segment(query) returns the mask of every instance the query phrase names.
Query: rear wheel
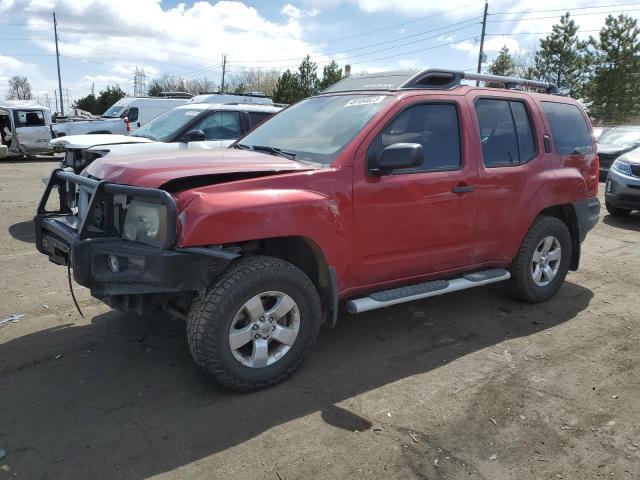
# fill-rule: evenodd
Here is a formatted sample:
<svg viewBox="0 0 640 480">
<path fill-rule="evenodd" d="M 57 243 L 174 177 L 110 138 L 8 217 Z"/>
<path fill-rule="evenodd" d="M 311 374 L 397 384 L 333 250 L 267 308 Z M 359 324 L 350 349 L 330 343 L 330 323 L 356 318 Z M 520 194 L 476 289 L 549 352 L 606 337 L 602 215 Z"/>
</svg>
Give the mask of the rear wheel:
<svg viewBox="0 0 640 480">
<path fill-rule="evenodd" d="M 605 202 L 605 206 L 607 210 L 612 216 L 616 217 L 620 217 L 629 215 L 631 212 L 631 210 L 617 207 L 608 202 Z"/>
<path fill-rule="evenodd" d="M 554 217 L 540 216 L 536 220 L 526 236 L 516 257 L 513 262 L 510 270 L 512 276 L 508 283 L 509 290 L 515 297 L 528 302 L 542 302 L 552 297 L 562 285 L 568 271 L 572 250 L 571 237 L 568 229 L 564 222 Z"/>
<path fill-rule="evenodd" d="M 244 259 L 233 265 L 213 284 L 204 298 L 195 302 L 190 311 L 187 320 L 188 343 L 193 357 L 200 366 L 212 375 L 217 382 L 230 389 L 242 391 L 258 390 L 278 383 L 294 372 L 313 345 L 318 335 L 321 321 L 321 311 L 319 295 L 309 278 L 295 266 L 280 259 L 268 257 L 255 257 Z"/>
</svg>

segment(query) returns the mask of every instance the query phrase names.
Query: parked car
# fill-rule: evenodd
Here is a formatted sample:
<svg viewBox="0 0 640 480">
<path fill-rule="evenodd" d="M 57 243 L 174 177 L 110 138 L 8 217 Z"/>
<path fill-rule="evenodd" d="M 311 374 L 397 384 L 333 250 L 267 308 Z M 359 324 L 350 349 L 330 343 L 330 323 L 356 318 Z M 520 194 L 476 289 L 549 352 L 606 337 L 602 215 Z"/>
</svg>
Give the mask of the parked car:
<svg viewBox="0 0 640 480">
<path fill-rule="evenodd" d="M 603 131 L 597 141 L 597 148 L 600 160 L 600 174 L 602 178 L 606 178 L 608 172 L 616 158 L 623 154 L 640 147 L 640 126 L 616 126 Z"/>
<path fill-rule="evenodd" d="M 590 122 L 576 101 L 559 95 L 554 84 L 444 70 L 427 70 L 414 74 L 398 73 L 352 76 L 272 117 L 227 149 L 208 152 L 192 151 L 100 158 L 79 175 L 55 170 L 35 216 L 36 247 L 55 263 L 72 266 L 75 280 L 114 308 L 147 313 L 159 307 L 186 320 L 187 340 L 195 362 L 226 387 L 246 391 L 268 387 L 290 376 L 313 346 L 322 323 L 335 325 L 340 304 L 352 314 L 497 282 L 505 282 L 511 294 L 527 302 L 543 302 L 557 293 L 568 271 L 578 269 L 582 242 L 599 215 L 597 160 Z M 461 85 L 468 78 L 544 89 L 545 94 Z M 57 212 L 45 210 L 52 188 L 57 187 L 61 204 Z"/>
<path fill-rule="evenodd" d="M 607 175 L 605 191 L 605 203 L 607 211 L 613 216 L 625 216 L 630 214 L 632 210 L 640 210 L 640 149 L 635 149 L 621 155 L 613 162 L 612 166 Z"/>
<path fill-rule="evenodd" d="M 111 106 L 101 117 L 93 120 L 69 121 L 54 124 L 54 131 L 57 137 L 87 134 L 118 134 L 125 135 L 138 129 L 157 116 L 189 101 L 189 96 L 181 95 L 179 99 L 168 96 L 158 97 L 124 97 Z"/>
<path fill-rule="evenodd" d="M 127 155 L 130 159 L 142 154 L 156 152 L 178 153 L 189 150 L 207 150 L 228 147 L 242 135 L 282 109 L 273 105 L 213 104 L 199 103 L 180 106 L 155 118 L 130 136 L 114 135 L 83 135 L 57 138 L 51 141 L 51 145 L 58 151 L 62 150 L 67 151 L 60 167 L 72 167 L 77 174 L 96 159 L 106 155 Z"/>
<path fill-rule="evenodd" d="M 27 156 L 53 153 L 48 141 L 52 140 L 51 115 L 47 108 L 32 101 L 2 101 L 0 105 L 0 145 L 6 148 L 0 148 L 0 158 L 8 156 Z"/>
</svg>

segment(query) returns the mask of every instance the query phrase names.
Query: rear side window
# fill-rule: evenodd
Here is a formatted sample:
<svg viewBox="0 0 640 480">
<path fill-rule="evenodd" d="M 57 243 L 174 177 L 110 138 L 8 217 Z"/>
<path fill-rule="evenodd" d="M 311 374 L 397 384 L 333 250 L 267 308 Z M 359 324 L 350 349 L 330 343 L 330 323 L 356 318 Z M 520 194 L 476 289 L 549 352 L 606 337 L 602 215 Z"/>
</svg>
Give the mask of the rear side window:
<svg viewBox="0 0 640 480">
<path fill-rule="evenodd" d="M 485 166 L 498 166 L 519 165 L 532 159 L 535 154 L 535 144 L 532 126 L 524 102 L 498 99 L 479 99 L 475 106 L 480 132 L 484 162 Z"/>
<path fill-rule="evenodd" d="M 127 116 L 127 117 L 130 122 L 134 122 L 138 121 L 139 111 L 138 107 L 133 107 L 129 108 L 125 116 Z"/>
<path fill-rule="evenodd" d="M 589 127 L 581 111 L 576 105 L 550 102 L 542 102 L 542 108 L 549 122 L 554 145 L 557 154 L 562 155 L 583 154 L 593 153 L 593 147 L 592 138 Z"/>
<path fill-rule="evenodd" d="M 370 155 L 379 155 L 384 148 L 395 143 L 417 143 L 423 146 L 424 159 L 422 165 L 413 169 L 397 170 L 394 174 L 410 173 L 459 169 L 461 165 L 461 153 L 458 115 L 456 106 L 452 104 L 423 104 L 410 107 L 395 118 L 376 139 L 369 152 Z"/>
<path fill-rule="evenodd" d="M 249 112 L 248 111 L 251 122 L 251 127 L 254 128 L 266 120 L 272 115 L 271 113 L 261 112 Z"/>
</svg>

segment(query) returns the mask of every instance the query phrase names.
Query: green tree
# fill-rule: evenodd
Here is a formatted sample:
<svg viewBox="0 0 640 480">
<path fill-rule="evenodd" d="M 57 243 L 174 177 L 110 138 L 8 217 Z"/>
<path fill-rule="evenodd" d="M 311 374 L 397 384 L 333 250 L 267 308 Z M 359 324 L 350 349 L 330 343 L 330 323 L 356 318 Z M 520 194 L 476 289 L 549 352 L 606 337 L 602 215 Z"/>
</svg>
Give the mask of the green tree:
<svg viewBox="0 0 640 480">
<path fill-rule="evenodd" d="M 637 25 L 637 20 L 625 15 L 620 15 L 616 18 L 610 15 L 606 19 L 605 24 L 599 34 L 599 41 L 591 40 L 596 49 L 596 66 L 594 70 L 594 75 L 586 91 L 590 105 L 589 112 L 592 117 L 602 122 L 618 124 L 637 116 L 640 108 L 640 44 L 639 40 L 640 30 Z"/>
<path fill-rule="evenodd" d="M 342 70 L 339 66 L 333 59 L 330 64 L 324 66 L 322 78 L 319 82 L 318 86 L 319 90 L 323 90 L 329 87 L 337 82 L 343 78 Z"/>
<path fill-rule="evenodd" d="M 97 101 L 96 114 L 102 114 L 115 103 L 126 95 L 124 91 L 116 84 L 115 86 L 108 86 L 106 90 L 101 90 Z"/>
<path fill-rule="evenodd" d="M 296 75 L 292 73 L 288 68 L 280 77 L 276 84 L 273 96 L 274 102 L 287 104 L 294 103 L 300 99 Z"/>
<path fill-rule="evenodd" d="M 97 102 L 97 98 L 94 94 L 90 94 L 85 97 L 76 100 L 73 105 L 73 108 L 81 109 L 89 112 L 93 114 L 98 114 Z"/>
<path fill-rule="evenodd" d="M 317 64 L 311 61 L 308 54 L 303 60 L 298 68 L 298 72 L 297 76 L 299 99 L 305 98 L 314 95 L 318 92 L 318 88 L 319 80 L 317 74 Z"/>
<path fill-rule="evenodd" d="M 495 60 L 491 64 L 488 69 L 489 73 L 494 75 L 505 76 L 511 76 L 515 75 L 516 69 L 516 65 L 514 60 L 510 54 L 507 45 L 503 46 Z"/>
<path fill-rule="evenodd" d="M 588 42 L 579 40 L 577 36 L 578 27 L 567 12 L 560 19 L 560 23 L 552 26 L 552 33 L 545 38 L 540 40 L 540 49 L 535 53 L 533 75 L 541 80 L 555 83 L 559 88 L 568 90 L 570 95 L 578 96 L 587 79 L 588 69 L 590 62 L 590 56 L 588 50 Z"/>
</svg>

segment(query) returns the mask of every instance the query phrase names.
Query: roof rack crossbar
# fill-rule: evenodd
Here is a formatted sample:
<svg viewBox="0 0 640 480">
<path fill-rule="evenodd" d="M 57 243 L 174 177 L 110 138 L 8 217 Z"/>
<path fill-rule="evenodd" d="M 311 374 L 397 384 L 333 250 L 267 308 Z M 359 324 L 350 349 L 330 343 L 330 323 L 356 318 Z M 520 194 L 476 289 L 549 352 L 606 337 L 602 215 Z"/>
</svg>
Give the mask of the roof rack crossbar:
<svg viewBox="0 0 640 480">
<path fill-rule="evenodd" d="M 496 83 L 502 83 L 508 89 L 514 89 L 518 86 L 529 87 L 543 90 L 551 94 L 558 94 L 558 88 L 556 84 L 552 83 L 513 77 L 502 76 L 441 69 L 427 69 L 416 74 L 403 83 L 399 88 L 403 89 L 420 88 L 445 89 L 453 88 L 461 84 L 461 80 L 473 80 Z"/>
</svg>

